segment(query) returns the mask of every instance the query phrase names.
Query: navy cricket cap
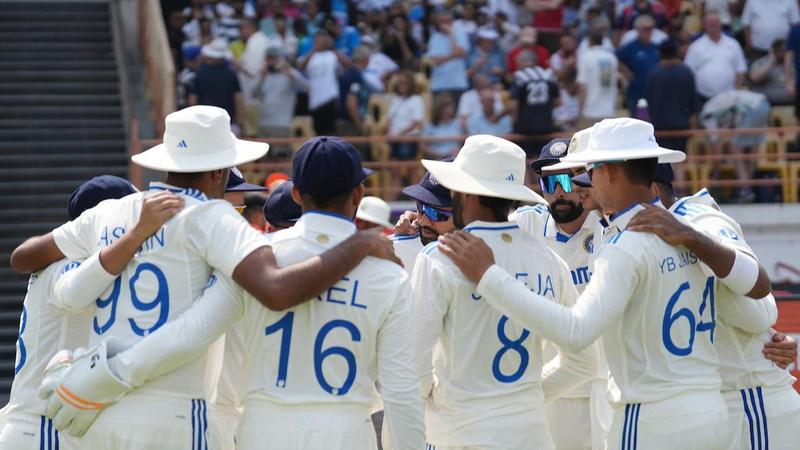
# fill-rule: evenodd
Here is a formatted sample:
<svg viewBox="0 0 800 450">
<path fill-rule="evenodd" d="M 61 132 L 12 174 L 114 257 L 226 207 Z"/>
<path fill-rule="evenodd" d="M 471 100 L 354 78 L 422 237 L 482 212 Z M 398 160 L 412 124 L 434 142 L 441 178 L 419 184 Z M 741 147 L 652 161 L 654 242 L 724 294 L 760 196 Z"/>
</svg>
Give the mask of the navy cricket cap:
<svg viewBox="0 0 800 450">
<path fill-rule="evenodd" d="M 292 181 L 285 181 L 276 187 L 263 206 L 263 212 L 265 217 L 268 222 L 274 225 L 289 222 L 295 222 L 301 217 L 302 213 L 301 207 L 292 199 L 291 192 L 293 185 Z"/>
<path fill-rule="evenodd" d="M 293 158 L 292 180 L 294 184 L 301 193 L 313 196 L 324 197 L 331 197 L 349 192 L 360 184 L 373 171 L 363 168 L 359 151 L 349 143 L 337 137 L 329 136 L 321 136 L 310 139 L 303 144 Z"/>
<path fill-rule="evenodd" d="M 582 174 L 572 177 L 572 182 L 581 187 L 588 188 L 592 187 L 591 179 L 587 172 L 582 173 Z"/>
<path fill-rule="evenodd" d="M 560 162 L 560 158 L 564 157 L 567 153 L 569 145 L 569 139 L 553 139 L 544 145 L 538 158 L 534 161 L 530 163 L 530 167 L 538 174 L 541 174 L 542 167 Z"/>
<path fill-rule="evenodd" d="M 238 168 L 232 167 L 229 174 L 228 182 L 226 186 L 226 192 L 242 192 L 263 191 L 267 191 L 268 188 L 246 182 L 242 173 Z"/>
<path fill-rule="evenodd" d="M 667 163 L 658 164 L 654 181 L 663 184 L 671 186 L 674 179 L 674 173 L 671 164 Z"/>
<path fill-rule="evenodd" d="M 440 184 L 436 178 L 432 176 L 430 172 L 426 172 L 418 184 L 411 185 L 401 190 L 404 194 L 422 203 L 435 207 L 451 207 L 451 193 L 449 189 Z M 447 162 L 451 162 L 455 159 L 451 156 L 441 160 Z"/>
<path fill-rule="evenodd" d="M 138 191 L 129 181 L 119 177 L 110 175 L 102 175 L 93 178 L 79 186 L 72 194 L 68 203 L 67 211 L 70 220 L 73 220 L 80 216 L 84 211 L 92 208 L 104 200 L 113 199 L 119 199 Z"/>
</svg>

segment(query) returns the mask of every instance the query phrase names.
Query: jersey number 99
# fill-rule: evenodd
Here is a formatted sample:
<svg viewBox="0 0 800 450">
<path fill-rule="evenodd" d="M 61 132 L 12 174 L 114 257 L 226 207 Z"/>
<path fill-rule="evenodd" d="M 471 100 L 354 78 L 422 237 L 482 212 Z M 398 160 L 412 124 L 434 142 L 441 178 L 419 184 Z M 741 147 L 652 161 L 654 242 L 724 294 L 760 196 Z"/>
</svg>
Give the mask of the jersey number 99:
<svg viewBox="0 0 800 450">
<path fill-rule="evenodd" d="M 143 328 L 132 318 L 128 318 L 129 325 L 134 333 L 139 336 L 145 336 L 155 331 L 168 321 L 169 313 L 169 291 L 166 278 L 161 270 L 156 266 L 150 263 L 142 263 L 136 267 L 134 274 L 129 281 L 129 289 L 132 304 L 137 311 L 147 312 L 159 307 L 158 318 L 154 324 L 148 328 Z M 114 281 L 112 291 L 108 298 L 97 298 L 96 305 L 99 310 L 110 308 L 108 319 L 101 325 L 97 314 L 93 319 L 93 328 L 96 334 L 101 335 L 108 331 L 115 322 L 117 305 L 121 290 L 121 277 L 117 277 Z M 135 288 L 140 277 L 145 272 L 150 272 L 155 278 L 157 282 L 157 291 L 155 297 L 149 301 L 143 301 Z"/>
</svg>

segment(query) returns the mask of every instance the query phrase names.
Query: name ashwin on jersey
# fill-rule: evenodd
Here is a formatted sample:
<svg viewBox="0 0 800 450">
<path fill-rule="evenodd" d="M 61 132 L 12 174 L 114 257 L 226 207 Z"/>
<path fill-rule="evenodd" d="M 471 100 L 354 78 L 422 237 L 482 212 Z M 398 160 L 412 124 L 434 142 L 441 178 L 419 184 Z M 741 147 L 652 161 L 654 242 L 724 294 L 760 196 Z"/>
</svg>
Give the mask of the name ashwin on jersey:
<svg viewBox="0 0 800 450">
<path fill-rule="evenodd" d="M 98 241 L 97 246 L 101 248 L 109 246 L 116 240 L 122 237 L 126 231 L 125 227 L 117 226 L 111 227 L 105 226 Z M 162 227 L 153 235 L 148 238 L 139 249 L 139 253 L 141 253 L 152 250 L 156 248 L 161 248 L 165 247 L 165 228 Z"/>
</svg>

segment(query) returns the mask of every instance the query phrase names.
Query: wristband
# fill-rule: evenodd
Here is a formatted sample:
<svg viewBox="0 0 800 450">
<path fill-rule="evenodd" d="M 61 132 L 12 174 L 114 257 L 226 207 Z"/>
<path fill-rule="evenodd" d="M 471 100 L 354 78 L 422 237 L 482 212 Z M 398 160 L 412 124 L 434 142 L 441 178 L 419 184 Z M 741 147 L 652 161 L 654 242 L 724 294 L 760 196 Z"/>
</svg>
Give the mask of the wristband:
<svg viewBox="0 0 800 450">
<path fill-rule="evenodd" d="M 757 282 L 759 274 L 759 264 L 754 258 L 736 249 L 734 263 L 728 275 L 719 279 L 722 283 L 732 291 L 740 295 L 745 295 L 751 291 Z"/>
</svg>

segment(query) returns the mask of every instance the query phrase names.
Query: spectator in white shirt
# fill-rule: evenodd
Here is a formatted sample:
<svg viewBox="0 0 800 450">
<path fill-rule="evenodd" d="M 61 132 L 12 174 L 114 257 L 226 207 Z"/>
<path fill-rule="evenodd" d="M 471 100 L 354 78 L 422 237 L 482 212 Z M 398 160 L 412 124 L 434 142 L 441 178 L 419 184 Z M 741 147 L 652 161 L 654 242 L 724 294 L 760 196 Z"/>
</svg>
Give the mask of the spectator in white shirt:
<svg viewBox="0 0 800 450">
<path fill-rule="evenodd" d="M 592 26 L 588 37 L 589 47 L 578 55 L 578 70 L 577 77 L 581 118 L 580 128 L 585 128 L 604 118 L 614 117 L 617 94 L 618 62 L 614 54 L 604 49 L 602 45 L 603 40 L 602 27 Z"/>
<path fill-rule="evenodd" d="M 335 122 L 338 114 L 339 92 L 339 85 L 337 77 L 337 73 L 341 67 L 345 67 L 350 64 L 348 58 L 339 51 L 333 48 L 333 41 L 330 35 L 324 30 L 318 30 L 314 37 L 314 45 L 310 53 L 298 59 L 298 68 L 305 71 L 308 78 L 310 87 L 309 92 L 308 108 L 312 117 L 314 129 L 317 135 L 333 135 L 335 131 Z"/>
<path fill-rule="evenodd" d="M 392 97 L 388 111 L 388 137 L 409 136 L 415 136 L 419 135 L 423 125 L 425 109 L 424 102 L 420 96 L 416 94 L 413 75 L 409 72 L 404 71 L 397 74 L 396 89 L 398 93 Z M 408 160 L 416 158 L 418 145 L 414 142 L 395 142 L 391 144 L 393 159 Z"/>
<path fill-rule="evenodd" d="M 550 58 L 550 67 L 559 79 L 561 77 L 567 72 L 576 69 L 578 42 L 574 35 L 568 32 L 564 32 L 560 38 L 560 45 L 559 50 L 552 54 Z"/>
<path fill-rule="evenodd" d="M 722 33 L 719 13 L 708 12 L 704 19 L 704 35 L 690 45 L 685 57 L 685 63 L 694 73 L 698 94 L 703 102 L 716 95 L 742 86 L 747 66 L 742 48 L 736 40 Z"/>
<path fill-rule="evenodd" d="M 246 136 L 254 136 L 258 126 L 259 108 L 259 100 L 252 95 L 260 81 L 260 77 L 269 45 L 269 39 L 259 30 L 257 22 L 252 19 L 243 19 L 240 24 L 240 34 L 245 43 L 244 53 L 235 62 L 246 110 L 243 131 Z"/>
<path fill-rule="evenodd" d="M 487 89 L 491 89 L 491 79 L 485 73 L 477 73 L 472 78 L 472 89 L 466 92 L 459 98 L 457 112 L 457 116 L 462 125 L 466 123 L 471 115 L 480 112 L 481 108 L 480 92 Z M 499 91 L 492 90 L 494 97 L 494 112 L 499 113 L 503 108 L 502 100 Z"/>
<path fill-rule="evenodd" d="M 292 29 L 288 26 L 287 19 L 281 12 L 272 15 L 272 23 L 274 27 L 274 33 L 268 36 L 271 46 L 281 47 L 283 53 L 289 61 L 294 61 L 297 53 L 298 45 L 298 40 Z"/>
<path fill-rule="evenodd" d="M 704 14 L 711 12 L 715 12 L 719 14 L 723 29 L 730 32 L 732 19 L 731 7 L 737 4 L 737 0 L 703 0 Z"/>
<path fill-rule="evenodd" d="M 774 40 L 780 38 L 787 38 L 791 25 L 800 21 L 800 15 L 797 0 L 747 0 L 745 4 L 741 19 L 748 49 L 753 51 L 753 56 L 761 57 L 767 54 Z"/>
</svg>

